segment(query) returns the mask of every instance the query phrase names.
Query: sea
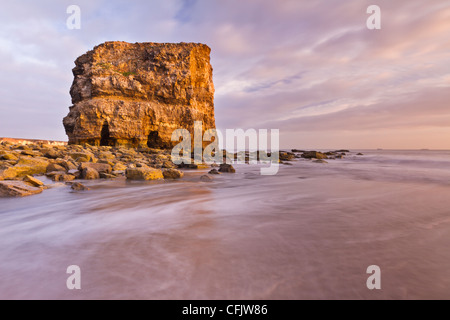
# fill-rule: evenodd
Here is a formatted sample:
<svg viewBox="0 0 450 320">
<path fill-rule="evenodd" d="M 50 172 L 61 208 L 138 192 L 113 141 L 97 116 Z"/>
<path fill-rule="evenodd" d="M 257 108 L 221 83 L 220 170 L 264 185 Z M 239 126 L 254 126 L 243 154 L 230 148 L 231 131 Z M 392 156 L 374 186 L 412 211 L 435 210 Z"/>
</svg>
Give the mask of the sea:
<svg viewBox="0 0 450 320">
<path fill-rule="evenodd" d="M 186 170 L 182 180 L 141 182 L 126 179 L 83 181 L 90 191 L 74 191 L 63 184 L 58 184 L 38 195 L 22 198 L 0 198 L 0 299 L 275 299 L 450 299 L 450 151 L 354 150 L 343 158 L 320 163 L 298 158 L 289 165 L 281 164 L 276 175 L 260 175 L 261 165 L 237 164 L 235 174 L 210 175 L 213 181 L 207 182 L 199 180 L 208 170 Z M 68 289 L 71 266 L 79 266 L 80 289 Z M 368 285 L 374 274 L 369 266 L 377 266 L 377 289 Z"/>
</svg>

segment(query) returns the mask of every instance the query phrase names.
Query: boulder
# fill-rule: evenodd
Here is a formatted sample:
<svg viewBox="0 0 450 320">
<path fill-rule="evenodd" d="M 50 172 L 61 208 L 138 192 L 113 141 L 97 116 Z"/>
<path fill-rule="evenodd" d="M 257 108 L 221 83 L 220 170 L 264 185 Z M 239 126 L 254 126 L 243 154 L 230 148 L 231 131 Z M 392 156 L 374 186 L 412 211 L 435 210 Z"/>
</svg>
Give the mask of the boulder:
<svg viewBox="0 0 450 320">
<path fill-rule="evenodd" d="M 334 151 L 336 153 L 349 153 L 350 151 L 345 149 L 342 149 Z"/>
<path fill-rule="evenodd" d="M 47 167 L 46 172 L 48 173 L 56 171 L 66 171 L 66 168 L 62 166 L 55 163 L 50 163 Z"/>
<path fill-rule="evenodd" d="M 60 152 L 57 151 L 53 149 L 45 149 L 41 151 L 44 157 L 52 159 L 56 159 L 60 156 Z"/>
<path fill-rule="evenodd" d="M 189 169 L 198 169 L 198 165 L 193 163 L 188 164 L 182 163 L 178 165 L 178 168 Z"/>
<path fill-rule="evenodd" d="M 5 180 L 25 177 L 27 175 L 42 174 L 46 173 L 47 167 L 49 164 L 48 160 L 45 160 L 40 158 L 36 158 L 22 157 L 15 166 L 8 168 L 2 172 L 2 176 Z"/>
<path fill-rule="evenodd" d="M 208 172 L 210 174 L 221 174 L 217 169 L 213 169 Z"/>
<path fill-rule="evenodd" d="M 100 177 L 99 172 L 95 169 L 91 167 L 85 167 L 81 172 L 81 179 L 92 180 L 101 178 Z"/>
<path fill-rule="evenodd" d="M 19 154 L 32 157 L 41 156 L 43 155 L 38 152 L 31 150 L 24 150 Z"/>
<path fill-rule="evenodd" d="M 12 148 L 19 150 L 27 150 L 29 151 L 33 149 L 30 146 L 26 145 L 16 145 Z"/>
<path fill-rule="evenodd" d="M 284 161 L 290 161 L 294 159 L 295 158 L 295 154 L 294 153 L 286 152 L 279 152 L 279 160 Z"/>
<path fill-rule="evenodd" d="M 164 180 L 165 179 L 178 179 L 183 177 L 184 175 L 185 174 L 181 171 L 176 169 L 167 169 L 163 171 Z"/>
<path fill-rule="evenodd" d="M 233 166 L 229 164 L 225 164 L 225 163 L 220 165 L 219 172 L 231 173 L 235 173 L 235 170 Z"/>
<path fill-rule="evenodd" d="M 31 176 L 28 175 L 23 178 L 23 180 L 24 182 L 34 187 L 43 187 L 44 185 L 45 184 L 41 181 Z"/>
<path fill-rule="evenodd" d="M 162 167 L 165 168 L 176 168 L 176 166 L 173 162 L 169 160 L 165 160 L 164 162 L 163 160 Z"/>
<path fill-rule="evenodd" d="M 99 174 L 101 179 L 113 179 L 117 177 L 117 176 L 113 174 L 109 174 L 104 172 L 102 172 Z"/>
<path fill-rule="evenodd" d="M 52 175 L 52 177 L 51 177 L 53 181 L 62 182 L 71 181 L 75 179 L 76 178 L 75 175 L 63 173 L 59 173 Z"/>
<path fill-rule="evenodd" d="M 126 172 L 126 176 L 128 180 L 153 180 L 162 179 L 164 178 L 163 174 L 161 170 L 145 166 L 146 167 L 131 168 L 127 168 Z"/>
<path fill-rule="evenodd" d="M 310 159 L 314 158 L 317 159 L 325 159 L 329 158 L 323 153 L 315 151 L 308 151 L 304 153 L 303 153 L 301 157 L 303 158 Z"/>
<path fill-rule="evenodd" d="M 77 191 L 81 191 L 90 190 L 89 188 L 78 182 L 74 182 L 72 183 L 68 183 L 71 185 L 71 189 Z"/>
<path fill-rule="evenodd" d="M 120 163 L 116 163 L 113 167 L 113 171 L 123 171 L 127 169 L 127 166 L 123 165 L 125 164 Z"/>
<path fill-rule="evenodd" d="M 200 181 L 205 182 L 212 182 L 213 180 L 214 179 L 210 176 L 207 175 L 203 175 L 200 177 Z"/>
<path fill-rule="evenodd" d="M 95 158 L 93 154 L 89 152 L 71 152 L 73 153 L 69 153 L 69 156 L 77 162 L 93 162 L 92 160 Z"/>
<path fill-rule="evenodd" d="M 65 160 L 61 160 L 56 162 L 57 164 L 65 168 L 66 171 L 75 170 L 77 169 L 77 166 L 71 161 Z"/>
<path fill-rule="evenodd" d="M 108 151 L 103 151 L 99 153 L 98 156 L 99 159 L 108 160 L 115 160 L 116 158 L 116 157 L 112 152 Z"/>
<path fill-rule="evenodd" d="M 84 162 L 79 165 L 78 170 L 82 172 L 84 169 L 89 168 L 95 169 L 98 173 L 105 173 L 109 174 L 112 172 L 112 168 L 109 164 L 99 163 Z"/>
<path fill-rule="evenodd" d="M 0 181 L 0 196 L 11 197 L 22 197 L 41 193 L 44 190 L 41 188 L 32 186 L 22 181 Z"/>
<path fill-rule="evenodd" d="M 6 160 L 17 161 L 18 159 L 19 158 L 15 155 L 11 153 L 5 153 L 0 155 L 0 160 Z"/>
</svg>

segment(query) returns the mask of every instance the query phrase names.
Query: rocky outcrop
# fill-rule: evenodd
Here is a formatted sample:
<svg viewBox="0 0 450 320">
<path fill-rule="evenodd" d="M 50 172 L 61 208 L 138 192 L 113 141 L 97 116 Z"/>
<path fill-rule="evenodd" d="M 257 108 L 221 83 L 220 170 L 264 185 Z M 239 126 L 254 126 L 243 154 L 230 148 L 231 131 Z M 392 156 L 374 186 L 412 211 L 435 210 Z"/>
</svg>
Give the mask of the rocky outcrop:
<svg viewBox="0 0 450 320">
<path fill-rule="evenodd" d="M 178 142 L 171 142 L 172 131 L 178 128 L 184 128 L 193 134 L 194 121 L 203 120 L 203 131 L 215 127 L 213 98 L 214 90 L 210 60 L 210 48 L 204 44 L 186 43 L 145 43 L 105 42 L 75 60 L 74 79 L 70 92 L 73 105 L 63 122 L 70 144 L 87 144 L 99 146 L 124 146 L 131 147 L 146 146 L 154 148 L 169 148 Z"/>
<path fill-rule="evenodd" d="M 60 146 L 67 145 L 67 142 L 63 141 L 46 140 L 30 139 L 22 139 L 12 138 L 0 137 L 0 143 L 7 143 L 21 145 L 39 144 L 43 144 L 55 146 Z"/>
<path fill-rule="evenodd" d="M 54 187 L 67 185 L 76 191 L 89 189 L 82 186 L 78 181 L 72 183 L 72 180 L 114 179 L 143 180 L 170 180 L 183 178 L 184 174 L 171 160 L 171 150 L 165 149 L 157 149 L 145 147 L 135 148 L 127 148 L 120 146 L 113 147 L 109 146 L 74 145 L 52 146 L 45 144 L 12 144 L 8 142 L 0 142 L 0 197 L 6 196 L 10 197 L 32 195 Z M 194 166 L 199 169 L 210 168 L 207 164 L 202 163 Z M 41 181 L 37 176 L 42 176 L 45 180 Z M 8 157 L 3 155 L 14 155 L 14 157 Z M 55 153 L 59 156 L 54 159 Z"/>
</svg>

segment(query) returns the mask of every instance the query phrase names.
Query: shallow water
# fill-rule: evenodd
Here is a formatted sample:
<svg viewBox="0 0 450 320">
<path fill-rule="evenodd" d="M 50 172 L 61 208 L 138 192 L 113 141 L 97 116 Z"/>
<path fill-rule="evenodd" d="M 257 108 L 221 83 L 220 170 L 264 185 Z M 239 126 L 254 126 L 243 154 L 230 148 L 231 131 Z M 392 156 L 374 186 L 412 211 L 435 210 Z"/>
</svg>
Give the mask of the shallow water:
<svg viewBox="0 0 450 320">
<path fill-rule="evenodd" d="M 350 155 L 341 160 L 329 160 L 327 165 L 303 160 L 294 161 L 292 166 L 282 165 L 276 176 L 261 176 L 257 165 L 238 165 L 236 174 L 213 176 L 214 182 L 200 182 L 199 177 L 207 171 L 186 171 L 186 179 L 170 182 L 87 181 L 92 190 L 85 192 L 73 192 L 66 187 L 53 188 L 39 195 L 18 199 L 0 198 L 0 299 L 325 299 L 450 299 L 450 164 L 450 151 L 364 151 L 364 156 Z M 77 264 L 81 269 L 81 290 L 68 290 L 66 286 L 66 267 Z M 381 269 L 381 290 L 369 290 L 366 286 L 368 265 L 378 265 Z"/>
</svg>

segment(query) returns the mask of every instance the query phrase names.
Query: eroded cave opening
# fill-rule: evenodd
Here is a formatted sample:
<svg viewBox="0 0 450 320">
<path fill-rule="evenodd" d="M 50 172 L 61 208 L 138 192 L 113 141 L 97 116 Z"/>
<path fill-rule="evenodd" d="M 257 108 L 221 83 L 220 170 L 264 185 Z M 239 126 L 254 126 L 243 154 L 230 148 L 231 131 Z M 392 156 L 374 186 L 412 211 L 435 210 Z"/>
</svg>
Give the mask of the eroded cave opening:
<svg viewBox="0 0 450 320">
<path fill-rule="evenodd" d="M 114 144 L 114 139 L 111 138 L 110 135 L 109 125 L 107 121 L 105 121 L 102 127 L 101 133 L 100 146 L 113 146 Z"/>
<path fill-rule="evenodd" d="M 160 136 L 159 135 L 158 131 L 150 131 L 149 136 L 148 134 L 147 146 L 150 148 L 160 148 L 164 147 L 163 144 L 163 142 Z"/>
</svg>

